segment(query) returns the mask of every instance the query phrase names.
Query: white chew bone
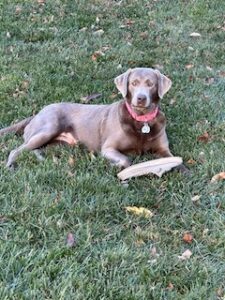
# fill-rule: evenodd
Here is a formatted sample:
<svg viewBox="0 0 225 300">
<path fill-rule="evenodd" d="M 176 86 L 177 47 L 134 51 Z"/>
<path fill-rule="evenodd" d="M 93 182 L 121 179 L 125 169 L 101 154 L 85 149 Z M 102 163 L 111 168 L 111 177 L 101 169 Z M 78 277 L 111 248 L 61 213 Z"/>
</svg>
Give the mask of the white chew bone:
<svg viewBox="0 0 225 300">
<path fill-rule="evenodd" d="M 136 177 L 149 174 L 150 173 L 152 173 L 160 177 L 162 176 L 162 174 L 181 164 L 182 164 L 183 161 L 181 157 L 168 157 L 166 158 L 162 158 L 135 164 L 127 168 L 126 168 L 117 174 L 118 178 L 121 180 L 125 180 L 129 178 Z"/>
</svg>

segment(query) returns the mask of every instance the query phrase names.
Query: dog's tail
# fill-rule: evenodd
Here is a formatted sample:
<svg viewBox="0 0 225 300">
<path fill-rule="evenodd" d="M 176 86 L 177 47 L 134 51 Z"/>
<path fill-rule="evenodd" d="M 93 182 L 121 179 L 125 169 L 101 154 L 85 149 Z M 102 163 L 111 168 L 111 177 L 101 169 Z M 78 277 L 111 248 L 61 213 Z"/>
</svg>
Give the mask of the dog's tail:
<svg viewBox="0 0 225 300">
<path fill-rule="evenodd" d="M 0 136 L 2 136 L 8 133 L 14 132 L 15 133 L 22 133 L 24 129 L 34 117 L 35 116 L 30 116 L 32 117 L 29 117 L 17 123 L 5 128 L 1 129 L 0 130 Z"/>
</svg>

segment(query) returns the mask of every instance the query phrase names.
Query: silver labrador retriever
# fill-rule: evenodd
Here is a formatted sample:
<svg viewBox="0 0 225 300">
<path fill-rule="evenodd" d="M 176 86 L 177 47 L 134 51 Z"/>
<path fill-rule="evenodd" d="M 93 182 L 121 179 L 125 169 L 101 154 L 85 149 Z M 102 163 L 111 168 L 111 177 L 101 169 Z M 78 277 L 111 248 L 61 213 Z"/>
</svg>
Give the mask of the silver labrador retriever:
<svg viewBox="0 0 225 300">
<path fill-rule="evenodd" d="M 165 129 L 166 122 L 165 117 L 159 108 L 159 101 L 163 96 L 171 88 L 171 80 L 157 70 L 149 68 L 134 68 L 115 78 L 115 83 L 118 89 L 121 93 L 124 99 L 109 105 L 94 105 L 70 103 L 62 103 L 52 104 L 45 107 L 36 115 L 28 118 L 12 126 L 0 130 L 0 136 L 9 132 L 23 132 L 24 143 L 10 153 L 7 163 L 8 168 L 12 165 L 20 153 L 25 150 L 33 150 L 40 159 L 39 149 L 48 144 L 54 142 L 65 142 L 71 145 L 74 145 L 79 142 L 85 145 L 89 150 L 99 152 L 111 162 L 120 167 L 128 167 L 131 163 L 126 155 L 130 153 L 140 154 L 150 151 L 160 157 L 168 157 L 172 155 L 169 149 L 167 136 Z"/>
</svg>

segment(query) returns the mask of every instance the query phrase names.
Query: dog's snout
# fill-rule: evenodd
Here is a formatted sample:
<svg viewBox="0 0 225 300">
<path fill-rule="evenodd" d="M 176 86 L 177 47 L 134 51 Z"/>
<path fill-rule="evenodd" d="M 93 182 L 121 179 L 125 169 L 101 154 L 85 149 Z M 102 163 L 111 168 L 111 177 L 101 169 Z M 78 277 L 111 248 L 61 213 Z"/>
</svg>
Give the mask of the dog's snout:
<svg viewBox="0 0 225 300">
<path fill-rule="evenodd" d="M 146 95 L 141 94 L 140 93 L 137 97 L 138 104 L 142 104 L 142 103 L 146 102 L 147 98 Z"/>
</svg>

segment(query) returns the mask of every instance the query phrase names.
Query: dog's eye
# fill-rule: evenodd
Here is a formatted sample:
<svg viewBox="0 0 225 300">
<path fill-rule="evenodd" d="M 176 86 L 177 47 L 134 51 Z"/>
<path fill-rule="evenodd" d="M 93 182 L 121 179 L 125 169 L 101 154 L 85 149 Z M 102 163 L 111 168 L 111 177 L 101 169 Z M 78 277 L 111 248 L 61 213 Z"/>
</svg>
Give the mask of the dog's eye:
<svg viewBox="0 0 225 300">
<path fill-rule="evenodd" d="M 147 86 L 152 87 L 154 84 L 149 80 L 146 81 Z"/>
<path fill-rule="evenodd" d="M 134 80 L 131 84 L 134 86 L 137 86 L 139 82 L 138 80 Z"/>
</svg>

